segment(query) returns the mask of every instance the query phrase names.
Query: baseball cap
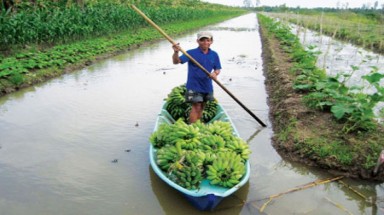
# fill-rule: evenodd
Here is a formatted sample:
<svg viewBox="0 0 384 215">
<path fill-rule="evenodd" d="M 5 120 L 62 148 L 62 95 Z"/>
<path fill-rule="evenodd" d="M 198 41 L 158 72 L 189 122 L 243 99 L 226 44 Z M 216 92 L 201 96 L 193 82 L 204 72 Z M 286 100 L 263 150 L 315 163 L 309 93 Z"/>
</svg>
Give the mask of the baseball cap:
<svg viewBox="0 0 384 215">
<path fill-rule="evenodd" d="M 197 35 L 197 39 L 200 40 L 202 38 L 207 38 L 212 39 L 213 36 L 212 35 L 210 32 L 199 32 Z"/>
</svg>

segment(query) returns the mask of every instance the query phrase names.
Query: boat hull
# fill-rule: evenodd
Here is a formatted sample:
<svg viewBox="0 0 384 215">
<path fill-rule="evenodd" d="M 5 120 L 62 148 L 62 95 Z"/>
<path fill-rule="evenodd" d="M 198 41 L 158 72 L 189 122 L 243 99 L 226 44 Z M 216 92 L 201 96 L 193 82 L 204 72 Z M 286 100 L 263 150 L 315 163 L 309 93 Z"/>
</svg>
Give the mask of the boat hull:
<svg viewBox="0 0 384 215">
<path fill-rule="evenodd" d="M 213 194 L 208 194 L 204 196 L 198 197 L 191 196 L 184 194 L 185 198 L 195 207 L 200 210 L 205 211 L 210 211 L 214 209 L 224 198 L 224 197 L 217 196 Z"/>
</svg>

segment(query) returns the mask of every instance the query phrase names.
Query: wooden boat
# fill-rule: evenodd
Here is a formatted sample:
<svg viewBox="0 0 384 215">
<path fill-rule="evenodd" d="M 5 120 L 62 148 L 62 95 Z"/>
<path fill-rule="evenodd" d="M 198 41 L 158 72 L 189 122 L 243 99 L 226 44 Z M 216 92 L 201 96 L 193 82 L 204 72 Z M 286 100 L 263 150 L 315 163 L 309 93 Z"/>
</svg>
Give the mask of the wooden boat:
<svg viewBox="0 0 384 215">
<path fill-rule="evenodd" d="M 198 190 L 189 190 L 177 184 L 168 178 L 166 172 L 162 171 L 156 163 L 156 149 L 151 143 L 150 145 L 149 155 L 150 159 L 150 164 L 155 173 L 166 183 L 170 186 L 182 193 L 190 203 L 198 209 L 204 211 L 208 210 L 212 210 L 226 197 L 234 193 L 240 188 L 249 180 L 250 174 L 250 165 L 248 159 L 245 164 L 246 171 L 239 183 L 231 188 L 226 188 L 221 186 L 211 185 L 207 179 L 203 180 Z M 172 117 L 166 110 L 166 101 L 162 107 L 160 112 L 158 115 L 155 126 L 154 130 L 155 132 L 162 123 L 172 124 L 176 121 Z M 221 105 L 218 105 L 217 112 L 216 116 L 210 121 L 218 120 L 227 121 L 232 125 L 235 135 L 239 136 L 238 132 L 228 115 Z"/>
</svg>

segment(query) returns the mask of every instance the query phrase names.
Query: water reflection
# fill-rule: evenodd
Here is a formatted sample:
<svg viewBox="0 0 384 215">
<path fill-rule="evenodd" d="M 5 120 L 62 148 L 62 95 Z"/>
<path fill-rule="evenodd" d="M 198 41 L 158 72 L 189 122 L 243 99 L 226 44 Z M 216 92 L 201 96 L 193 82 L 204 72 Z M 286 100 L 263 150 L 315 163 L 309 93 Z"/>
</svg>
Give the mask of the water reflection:
<svg viewBox="0 0 384 215">
<path fill-rule="evenodd" d="M 262 129 L 259 129 L 255 130 L 255 131 L 247 140 L 246 138 L 246 143 L 250 144 L 249 143 L 262 131 Z"/>
</svg>

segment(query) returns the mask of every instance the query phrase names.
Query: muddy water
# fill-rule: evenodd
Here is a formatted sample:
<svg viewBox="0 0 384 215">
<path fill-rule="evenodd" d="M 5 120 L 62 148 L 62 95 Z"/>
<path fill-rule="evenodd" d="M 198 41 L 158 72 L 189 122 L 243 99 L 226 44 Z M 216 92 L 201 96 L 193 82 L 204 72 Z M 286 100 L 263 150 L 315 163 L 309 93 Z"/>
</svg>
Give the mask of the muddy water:
<svg viewBox="0 0 384 215">
<path fill-rule="evenodd" d="M 178 193 L 164 184 L 151 170 L 148 157 L 148 137 L 152 132 L 156 116 L 164 98 L 174 86 L 184 83 L 186 78 L 186 65 L 172 65 L 171 60 L 172 49 L 166 40 L 97 63 L 84 69 L 4 97 L 0 98 L 0 214 L 12 215 L 41 214 L 71 215 L 76 214 L 209 214 L 197 211 Z M 227 88 L 269 127 L 263 128 L 219 87 L 215 87 L 215 95 L 232 118 L 242 138 L 248 142 L 253 152 L 251 159 L 251 177 L 249 182 L 237 192 L 223 201 L 212 214 L 260 214 L 259 209 L 264 205 L 264 213 L 271 214 L 380 214 L 381 209 L 376 207 L 376 202 L 380 202 L 384 190 L 381 185 L 351 180 L 343 180 L 344 184 L 334 182 L 283 195 L 266 204 L 268 197 L 316 180 L 331 177 L 326 172 L 283 160 L 271 146 L 272 131 L 268 117 L 267 95 L 265 91 L 259 32 L 255 14 L 250 14 L 205 28 L 214 34 L 213 48 L 221 55 L 223 69 L 219 79 Z M 196 47 L 195 34 L 190 34 L 175 38 L 185 50 Z M 358 190 L 358 194 L 348 187 Z"/>
</svg>

